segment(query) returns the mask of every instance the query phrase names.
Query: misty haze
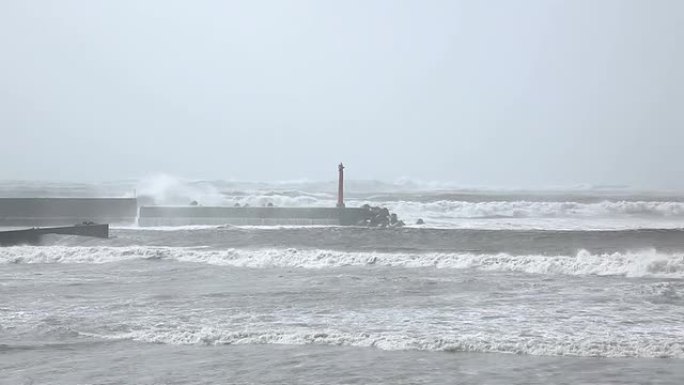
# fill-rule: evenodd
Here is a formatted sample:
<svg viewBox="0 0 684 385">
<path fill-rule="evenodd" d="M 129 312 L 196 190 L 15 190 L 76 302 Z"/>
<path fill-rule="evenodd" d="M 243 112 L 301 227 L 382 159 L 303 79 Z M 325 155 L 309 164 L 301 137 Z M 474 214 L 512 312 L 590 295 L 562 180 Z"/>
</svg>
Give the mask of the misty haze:
<svg viewBox="0 0 684 385">
<path fill-rule="evenodd" d="M 0 384 L 138 383 L 143 384 L 245 383 L 472 384 L 555 383 L 683 384 L 684 378 L 684 90 L 684 2 L 674 0 L 368 1 L 166 1 L 6 0 L 0 3 L 0 376 Z"/>
</svg>

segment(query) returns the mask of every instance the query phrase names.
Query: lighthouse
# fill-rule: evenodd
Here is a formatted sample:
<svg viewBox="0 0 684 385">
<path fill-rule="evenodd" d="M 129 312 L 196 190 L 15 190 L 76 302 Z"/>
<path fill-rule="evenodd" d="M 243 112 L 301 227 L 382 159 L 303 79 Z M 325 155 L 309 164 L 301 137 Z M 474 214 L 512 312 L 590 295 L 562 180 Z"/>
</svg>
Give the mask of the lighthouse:
<svg viewBox="0 0 684 385">
<path fill-rule="evenodd" d="M 338 198 L 337 207 L 339 208 L 343 208 L 345 207 L 344 200 L 344 167 L 342 163 L 341 162 L 338 166 Z"/>
</svg>

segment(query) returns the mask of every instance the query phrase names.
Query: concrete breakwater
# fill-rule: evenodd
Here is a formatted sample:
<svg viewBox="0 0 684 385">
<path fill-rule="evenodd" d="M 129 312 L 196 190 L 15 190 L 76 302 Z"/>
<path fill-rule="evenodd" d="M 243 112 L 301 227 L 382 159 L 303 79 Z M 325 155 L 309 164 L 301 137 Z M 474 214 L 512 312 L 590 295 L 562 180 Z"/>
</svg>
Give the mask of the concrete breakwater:
<svg viewBox="0 0 684 385">
<path fill-rule="evenodd" d="M 235 225 L 361 225 L 369 219 L 369 211 L 363 208 L 312 208 L 298 207 L 294 208 L 288 207 L 225 207 L 181 206 L 142 206 L 140 210 L 138 224 L 142 226 L 168 226 L 191 225 L 220 225 L 224 224 Z"/>
<path fill-rule="evenodd" d="M 34 228 L 22 230 L 0 231 L 0 246 L 27 245 L 36 245 L 40 244 L 42 236 L 50 234 L 86 236 L 90 237 L 105 238 L 109 237 L 109 224 L 95 224 L 85 223 L 85 224 L 63 227 L 38 228 Z"/>
<path fill-rule="evenodd" d="M 138 213 L 138 204 L 136 198 L 0 198 L 0 226 L 49 226 L 72 225 L 84 222 L 90 222 L 120 224 L 135 224 Z"/>
<path fill-rule="evenodd" d="M 46 226 L 64 226 L 87 222 L 147 226 L 224 225 L 326 225 L 388 227 L 395 226 L 399 221 L 384 208 L 366 206 L 358 208 L 336 207 L 269 207 L 177 206 L 139 206 L 140 202 L 135 198 L 0 198 L 0 226 L 11 227 Z"/>
</svg>

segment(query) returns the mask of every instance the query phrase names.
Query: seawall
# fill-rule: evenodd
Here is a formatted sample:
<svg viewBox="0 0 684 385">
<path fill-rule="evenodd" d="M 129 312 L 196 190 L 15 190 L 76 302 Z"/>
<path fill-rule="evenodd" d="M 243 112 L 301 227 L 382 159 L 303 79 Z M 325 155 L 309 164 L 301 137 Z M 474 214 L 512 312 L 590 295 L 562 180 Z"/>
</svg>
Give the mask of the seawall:
<svg viewBox="0 0 684 385">
<path fill-rule="evenodd" d="M 65 226 L 88 222 L 131 225 L 137 223 L 141 226 L 223 225 L 344 225 L 357 225 L 370 218 L 370 210 L 359 208 L 253 207 L 215 207 L 193 206 L 139 206 L 136 198 L 0 198 L 0 226 L 11 227 L 42 226 Z"/>
<path fill-rule="evenodd" d="M 93 224 L 91 225 L 79 225 L 63 227 L 35 228 L 22 230 L 4 231 L 0 231 L 0 246 L 8 246 L 25 244 L 32 245 L 40 245 L 41 237 L 48 234 L 73 235 L 103 238 L 109 238 L 109 224 Z"/>
<path fill-rule="evenodd" d="M 191 225 L 220 225 L 224 224 L 235 225 L 356 225 L 369 217 L 369 211 L 361 208 L 309 208 L 261 207 L 202 207 L 192 206 L 188 207 L 164 206 L 145 206 L 140 208 L 138 224 L 142 226 L 168 226 Z"/>
<path fill-rule="evenodd" d="M 136 198 L 0 198 L 0 226 L 49 226 L 72 225 L 84 222 L 123 224 L 134 224 L 138 213 L 138 206 Z"/>
</svg>

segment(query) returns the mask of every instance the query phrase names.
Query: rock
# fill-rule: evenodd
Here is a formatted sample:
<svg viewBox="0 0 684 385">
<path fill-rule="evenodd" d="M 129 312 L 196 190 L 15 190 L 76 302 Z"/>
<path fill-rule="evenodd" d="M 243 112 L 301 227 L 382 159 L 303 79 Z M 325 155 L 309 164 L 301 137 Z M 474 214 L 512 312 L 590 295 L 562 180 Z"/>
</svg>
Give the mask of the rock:
<svg viewBox="0 0 684 385">
<path fill-rule="evenodd" d="M 371 206 L 365 203 L 361 208 L 368 211 L 368 218 L 363 221 L 359 222 L 359 225 L 365 225 L 371 227 L 378 227 L 382 228 L 393 227 L 401 227 L 405 225 L 405 223 L 399 219 L 397 215 L 393 213 L 390 213 L 389 209 L 383 207 L 375 206 Z"/>
<path fill-rule="evenodd" d="M 390 216 L 390 223 L 389 223 L 391 227 L 402 227 L 406 224 L 404 222 L 398 219 L 397 214 L 393 213 Z"/>
</svg>

